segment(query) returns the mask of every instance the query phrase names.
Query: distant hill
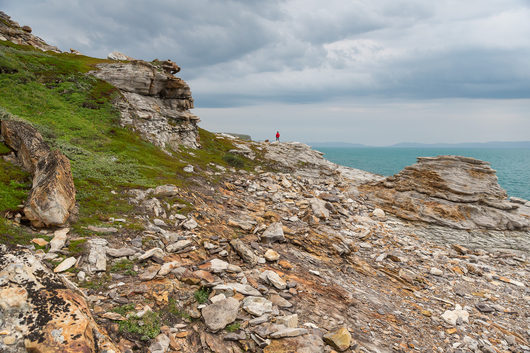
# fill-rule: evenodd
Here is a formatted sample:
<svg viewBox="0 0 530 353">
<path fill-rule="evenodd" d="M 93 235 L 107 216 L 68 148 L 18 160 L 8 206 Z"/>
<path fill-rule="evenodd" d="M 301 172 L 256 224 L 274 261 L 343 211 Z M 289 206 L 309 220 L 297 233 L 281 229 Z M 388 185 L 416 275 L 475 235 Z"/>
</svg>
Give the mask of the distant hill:
<svg viewBox="0 0 530 353">
<path fill-rule="evenodd" d="M 427 144 L 419 143 L 405 142 L 392 145 L 387 147 L 406 148 L 530 148 L 530 141 L 517 141 L 509 142 L 493 141 L 495 142 L 475 143 L 455 143 L 457 144 L 441 143 Z"/>
<path fill-rule="evenodd" d="M 321 147 L 334 148 L 348 147 L 353 148 L 362 148 L 369 147 L 369 146 L 361 144 L 354 143 L 340 142 L 307 142 L 308 145 L 315 148 Z"/>
</svg>

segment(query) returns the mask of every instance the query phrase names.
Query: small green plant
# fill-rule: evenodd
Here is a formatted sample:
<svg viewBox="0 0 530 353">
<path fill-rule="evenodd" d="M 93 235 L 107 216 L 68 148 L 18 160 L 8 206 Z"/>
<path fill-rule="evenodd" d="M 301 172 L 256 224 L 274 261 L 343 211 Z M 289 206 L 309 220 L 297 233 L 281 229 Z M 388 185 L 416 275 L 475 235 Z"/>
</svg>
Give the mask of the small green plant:
<svg viewBox="0 0 530 353">
<path fill-rule="evenodd" d="M 240 157 L 236 155 L 231 153 L 228 153 L 223 156 L 223 160 L 229 165 L 236 168 L 243 168 L 245 165 L 245 161 Z"/>
<path fill-rule="evenodd" d="M 234 332 L 239 330 L 241 325 L 239 322 L 235 322 L 225 327 L 225 330 L 228 332 Z"/>
<path fill-rule="evenodd" d="M 133 271 L 132 270 L 134 266 L 134 262 L 131 261 L 127 259 L 121 259 L 113 265 L 112 266 L 110 269 L 111 273 L 112 272 L 131 271 Z"/>
<path fill-rule="evenodd" d="M 84 243 L 86 243 L 87 239 L 76 239 L 78 240 L 74 240 L 70 241 L 68 248 L 71 255 L 76 256 L 81 255 L 84 251 L 85 250 Z"/>
<path fill-rule="evenodd" d="M 133 304 L 126 304 L 121 306 L 113 308 L 111 311 L 115 312 L 123 316 L 125 316 L 129 313 L 135 310 L 135 305 Z"/>
<path fill-rule="evenodd" d="M 205 287 L 201 287 L 201 288 L 197 290 L 194 294 L 194 296 L 196 300 L 199 304 L 203 304 L 207 302 L 211 291 L 210 289 Z"/>
<path fill-rule="evenodd" d="M 125 332 L 131 333 L 140 336 L 140 340 L 144 340 L 144 341 L 155 338 L 160 333 L 161 321 L 159 314 L 155 312 L 146 312 L 141 318 L 137 316 L 133 315 L 129 317 L 126 321 L 120 321 L 119 325 L 120 331 Z"/>
</svg>

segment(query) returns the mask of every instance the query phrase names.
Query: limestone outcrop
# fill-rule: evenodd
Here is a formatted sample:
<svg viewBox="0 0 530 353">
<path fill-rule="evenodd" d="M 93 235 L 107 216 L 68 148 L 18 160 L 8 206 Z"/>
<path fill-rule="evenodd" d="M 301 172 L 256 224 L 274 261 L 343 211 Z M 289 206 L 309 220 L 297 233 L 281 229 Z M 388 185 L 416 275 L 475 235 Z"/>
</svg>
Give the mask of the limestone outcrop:
<svg viewBox="0 0 530 353">
<path fill-rule="evenodd" d="M 10 249 L 0 244 L 0 323 L 3 331 L 0 341 L 0 351 L 5 353 L 26 351 L 39 353 L 52 352 L 119 352 L 118 348 L 112 343 L 104 331 L 97 325 L 92 316 L 83 295 L 61 277 L 54 274 L 37 259 L 28 249 Z"/>
<path fill-rule="evenodd" d="M 52 151 L 44 141 L 39 132 L 29 124 L 14 120 L 2 120 L 0 124 L 2 137 L 6 144 L 16 152 L 17 158 L 25 170 L 33 175 L 32 189 L 24 207 L 25 216 L 35 227 L 54 226 L 60 226 L 66 223 L 75 205 L 75 197 L 76 193 L 69 161 L 67 157 L 59 151 Z"/>
<path fill-rule="evenodd" d="M 25 26 L 21 27 L 17 22 L 11 20 L 10 16 L 6 15 L 4 12 L 0 11 L 0 41 L 9 41 L 15 44 L 24 45 L 29 45 L 33 47 L 37 48 L 43 51 L 48 51 L 61 52 L 57 47 L 49 45 L 43 40 L 35 35 L 31 34 L 32 30 L 29 26 Z"/>
<path fill-rule="evenodd" d="M 452 156 L 439 156 L 437 157 L 420 157 L 417 164 L 407 167 L 399 173 L 378 182 L 365 185 L 360 188 L 368 198 L 384 210 L 404 219 L 422 221 L 459 229 L 525 230 L 530 229 L 530 208 L 508 200 L 506 192 L 499 186 L 495 172 L 488 163 L 468 157 Z"/>
<path fill-rule="evenodd" d="M 139 60 L 134 60 L 127 62 L 120 62 L 99 64 L 97 71 L 90 72 L 93 75 L 114 85 L 121 91 L 123 98 L 116 103 L 121 113 L 121 125 L 132 126 L 143 138 L 160 147 L 167 149 L 177 149 L 179 145 L 195 148 L 199 146 L 197 124 L 200 119 L 188 110 L 193 108 L 193 100 L 189 86 L 181 79 L 172 75 L 181 69 L 174 63 L 169 60 L 165 61 L 154 61 L 150 63 Z"/>
</svg>

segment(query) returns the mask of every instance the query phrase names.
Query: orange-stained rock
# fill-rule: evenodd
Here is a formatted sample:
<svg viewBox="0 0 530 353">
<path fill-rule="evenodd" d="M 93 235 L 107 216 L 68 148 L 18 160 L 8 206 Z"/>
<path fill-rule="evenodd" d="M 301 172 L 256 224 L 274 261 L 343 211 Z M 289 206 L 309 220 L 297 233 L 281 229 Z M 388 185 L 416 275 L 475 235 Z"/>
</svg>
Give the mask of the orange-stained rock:
<svg viewBox="0 0 530 353">
<path fill-rule="evenodd" d="M 66 223 L 75 205 L 75 197 L 76 193 L 69 161 L 67 157 L 59 151 L 51 151 L 49 147 L 44 141 L 40 133 L 33 127 L 25 122 L 12 120 L 2 120 L 0 124 L 1 130 L 1 135 L 8 146 L 16 151 L 17 157 L 23 168 L 34 175 L 32 189 L 24 208 L 25 215 L 35 227 L 54 226 L 60 226 Z"/>
<path fill-rule="evenodd" d="M 37 165 L 33 179 L 33 186 L 24 208 L 25 215 L 32 223 L 35 227 L 64 225 L 66 223 L 70 215 L 71 210 L 75 207 L 75 198 L 76 192 L 68 158 L 59 151 L 52 151 L 45 157 L 41 159 Z"/>
<path fill-rule="evenodd" d="M 108 350 L 120 351 L 110 340 L 104 331 L 95 322 L 84 298 L 80 293 L 67 287 L 61 278 L 54 274 L 26 249 L 11 249 L 1 246 L 0 251 L 1 276 L 5 280 L 1 294 L 1 300 L 3 327 L 9 331 L 15 333 L 16 340 L 12 345 L 2 347 L 2 352 L 16 352 L 16 347 L 23 346 L 29 351 L 39 353 L 66 352 L 102 352 Z"/>
</svg>

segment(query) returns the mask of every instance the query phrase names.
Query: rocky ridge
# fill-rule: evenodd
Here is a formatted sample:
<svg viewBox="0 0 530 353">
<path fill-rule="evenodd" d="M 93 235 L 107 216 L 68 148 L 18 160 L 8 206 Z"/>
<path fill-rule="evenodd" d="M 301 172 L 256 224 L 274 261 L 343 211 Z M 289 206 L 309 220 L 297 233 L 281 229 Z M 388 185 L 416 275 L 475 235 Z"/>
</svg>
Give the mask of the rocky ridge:
<svg viewBox="0 0 530 353">
<path fill-rule="evenodd" d="M 43 51 L 61 52 L 57 47 L 49 45 L 42 39 L 30 33 L 33 31 L 29 26 L 21 26 L 16 22 L 11 19 L 8 15 L 1 11 L 0 12 L 0 41 L 9 41 L 15 44 L 22 45 L 29 45 Z"/>
</svg>

